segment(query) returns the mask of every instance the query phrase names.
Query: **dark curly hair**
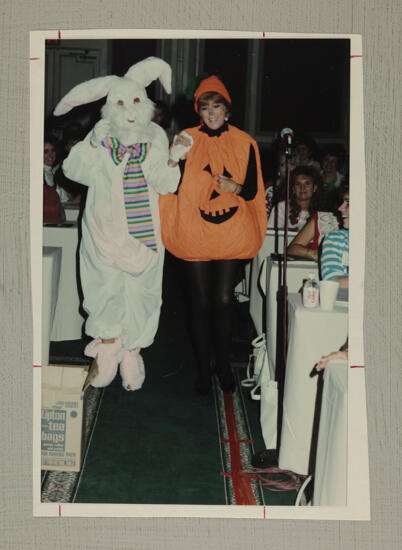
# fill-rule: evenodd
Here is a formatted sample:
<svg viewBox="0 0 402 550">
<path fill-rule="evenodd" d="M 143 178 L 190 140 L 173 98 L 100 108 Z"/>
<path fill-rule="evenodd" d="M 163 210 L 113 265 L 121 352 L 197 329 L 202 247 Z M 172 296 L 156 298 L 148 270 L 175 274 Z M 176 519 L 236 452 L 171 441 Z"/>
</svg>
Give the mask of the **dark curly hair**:
<svg viewBox="0 0 402 550">
<path fill-rule="evenodd" d="M 313 186 L 317 186 L 314 192 L 308 208 L 310 218 L 312 214 L 318 210 L 321 199 L 322 189 L 322 182 L 320 174 L 315 168 L 308 166 L 298 166 L 291 172 L 290 181 L 289 217 L 291 225 L 297 225 L 298 219 L 301 209 L 296 200 L 296 196 L 294 192 L 294 185 L 297 176 L 302 175 L 310 177 L 313 181 Z"/>
</svg>

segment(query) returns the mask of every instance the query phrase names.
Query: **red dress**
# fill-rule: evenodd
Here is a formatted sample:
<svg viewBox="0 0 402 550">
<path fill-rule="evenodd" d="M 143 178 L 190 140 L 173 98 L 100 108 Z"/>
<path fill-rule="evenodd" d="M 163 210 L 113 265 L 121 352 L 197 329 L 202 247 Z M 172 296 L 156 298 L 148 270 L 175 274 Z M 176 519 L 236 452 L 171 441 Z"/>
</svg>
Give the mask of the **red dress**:
<svg viewBox="0 0 402 550">
<path fill-rule="evenodd" d="M 320 244 L 325 235 L 330 232 L 337 230 L 339 226 L 338 222 L 336 218 L 332 213 L 328 212 L 314 212 L 311 219 L 314 219 L 314 235 L 313 239 L 307 246 L 308 249 L 318 250 Z"/>
<path fill-rule="evenodd" d="M 58 223 L 62 222 L 64 218 L 63 211 L 60 199 L 55 186 L 51 187 L 45 183 L 43 186 L 43 223 Z"/>
</svg>

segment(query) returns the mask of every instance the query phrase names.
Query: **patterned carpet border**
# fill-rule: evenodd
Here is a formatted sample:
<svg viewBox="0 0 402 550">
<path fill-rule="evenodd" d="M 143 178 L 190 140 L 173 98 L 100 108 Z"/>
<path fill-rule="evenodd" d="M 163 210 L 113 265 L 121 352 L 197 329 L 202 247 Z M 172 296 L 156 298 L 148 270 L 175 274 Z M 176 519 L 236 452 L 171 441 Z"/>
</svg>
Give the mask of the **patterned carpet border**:
<svg viewBox="0 0 402 550">
<path fill-rule="evenodd" d="M 46 471 L 42 471 L 41 502 L 53 502 L 68 503 L 73 502 L 77 491 L 82 469 L 81 467 L 81 472 Z M 90 385 L 86 393 L 84 416 L 83 459 L 84 462 L 88 449 L 92 434 L 94 430 L 104 391 L 104 388 L 95 388 Z"/>
<path fill-rule="evenodd" d="M 215 379 L 213 384 L 214 390 L 217 422 L 222 464 L 222 474 L 227 505 L 237 505 L 246 503 L 237 501 L 239 493 L 241 489 L 235 487 L 236 478 L 238 482 L 242 472 L 252 469 L 251 459 L 254 453 L 253 442 L 251 438 L 250 428 L 247 421 L 247 415 L 238 373 L 239 368 L 233 369 L 235 375 L 237 390 L 231 395 L 226 397 L 226 399 L 232 400 L 234 417 L 238 438 L 236 442 L 230 441 L 229 436 L 230 436 L 226 417 L 227 412 L 225 408 L 225 398 Z M 248 476 L 241 483 L 248 484 L 253 496 L 253 505 L 265 505 L 262 487 L 257 479 L 253 479 Z M 233 458 L 232 454 L 234 445 L 238 447 L 241 462 L 240 471 L 234 471 L 232 463 Z"/>
</svg>

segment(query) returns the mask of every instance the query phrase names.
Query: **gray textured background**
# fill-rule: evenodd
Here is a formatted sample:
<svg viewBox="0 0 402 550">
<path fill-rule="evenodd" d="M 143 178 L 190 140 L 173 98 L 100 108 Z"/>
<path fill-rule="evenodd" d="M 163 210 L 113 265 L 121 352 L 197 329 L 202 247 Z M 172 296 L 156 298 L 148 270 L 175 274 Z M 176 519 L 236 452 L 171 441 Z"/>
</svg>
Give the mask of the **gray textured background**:
<svg viewBox="0 0 402 550">
<path fill-rule="evenodd" d="M 0 370 L 1 484 L 0 549 L 96 549 L 232 549 L 283 548 L 287 550 L 306 548 L 393 550 L 401 546 L 400 508 L 401 432 L 400 424 L 401 361 L 402 259 L 399 233 L 401 213 L 400 185 L 401 171 L 401 104 L 402 74 L 401 45 L 402 3 L 398 0 L 255 0 L 230 2 L 181 0 L 117 0 L 113 2 L 91 0 L 41 1 L 1 0 L 1 32 L 0 109 L 1 171 L 0 231 L 2 248 L 1 267 L 1 320 L 0 343 L 2 361 Z M 32 340 L 29 259 L 29 130 L 28 31 L 36 29 L 123 28 L 159 28 L 186 28 L 289 32 L 354 33 L 363 35 L 367 193 L 367 238 L 365 343 L 372 511 L 372 522 L 357 522 L 170 519 L 60 518 L 32 518 L 31 434 L 32 420 Z"/>
</svg>

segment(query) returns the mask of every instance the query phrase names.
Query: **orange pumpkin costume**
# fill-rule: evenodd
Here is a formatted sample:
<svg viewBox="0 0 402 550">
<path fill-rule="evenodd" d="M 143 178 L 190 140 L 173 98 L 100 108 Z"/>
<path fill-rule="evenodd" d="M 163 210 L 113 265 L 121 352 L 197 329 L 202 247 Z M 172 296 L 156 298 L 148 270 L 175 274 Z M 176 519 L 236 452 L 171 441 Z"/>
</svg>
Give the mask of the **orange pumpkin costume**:
<svg viewBox="0 0 402 550">
<path fill-rule="evenodd" d="M 170 193 L 159 198 L 162 233 L 162 239 L 166 248 L 178 258 L 193 261 L 200 261 L 253 258 L 258 252 L 264 240 L 267 224 L 264 189 L 258 147 L 255 141 L 246 133 L 231 125 L 225 124 L 225 128 L 214 136 L 202 126 L 185 130 L 194 140 L 193 146 L 187 154 L 182 179 L 177 194 Z M 222 174 L 245 186 L 239 194 L 218 191 L 218 182 L 213 178 L 217 174 Z"/>
<path fill-rule="evenodd" d="M 236 386 L 230 363 L 233 293 L 240 264 L 239 260 L 254 257 L 262 246 L 267 224 L 264 189 L 257 144 L 248 134 L 224 122 L 219 128 L 214 129 L 214 124 L 209 125 L 204 111 L 201 117 L 206 123 L 186 130 L 194 142 L 187 153 L 181 180 L 175 195 L 171 193 L 159 198 L 162 239 L 167 249 L 182 261 L 180 265 L 185 277 L 186 298 L 189 315 L 189 327 L 196 363 L 197 377 L 195 387 L 197 394 L 202 395 L 211 390 L 211 373 L 212 345 L 215 351 L 214 366 L 222 391 L 232 394 Z M 195 92 L 195 110 L 206 105 L 209 110 L 226 101 L 227 106 L 231 103 L 230 95 L 222 82 L 213 76 L 203 80 Z M 220 191 L 215 175 L 221 175 L 242 186 L 240 193 Z M 204 96 L 206 92 L 218 93 L 223 100 L 210 95 Z M 225 119 L 220 111 L 219 123 Z"/>
</svg>

